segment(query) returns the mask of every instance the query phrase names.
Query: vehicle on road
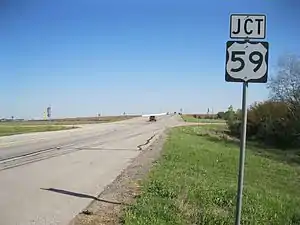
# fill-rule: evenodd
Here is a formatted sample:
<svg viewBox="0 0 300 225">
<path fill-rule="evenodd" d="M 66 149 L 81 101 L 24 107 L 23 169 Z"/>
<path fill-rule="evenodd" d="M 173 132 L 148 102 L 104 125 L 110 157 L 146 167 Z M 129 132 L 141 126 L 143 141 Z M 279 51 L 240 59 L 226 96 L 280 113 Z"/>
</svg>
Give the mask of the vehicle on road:
<svg viewBox="0 0 300 225">
<path fill-rule="evenodd" d="M 152 114 L 149 118 L 150 123 L 151 122 L 154 121 L 155 122 L 156 121 L 156 117 L 153 115 Z"/>
<path fill-rule="evenodd" d="M 146 114 L 142 115 L 142 117 L 146 117 L 150 118 L 148 120 L 149 122 L 153 122 L 157 121 L 157 117 L 162 117 L 167 115 L 167 112 L 163 112 L 165 113 L 158 113 Z"/>
</svg>

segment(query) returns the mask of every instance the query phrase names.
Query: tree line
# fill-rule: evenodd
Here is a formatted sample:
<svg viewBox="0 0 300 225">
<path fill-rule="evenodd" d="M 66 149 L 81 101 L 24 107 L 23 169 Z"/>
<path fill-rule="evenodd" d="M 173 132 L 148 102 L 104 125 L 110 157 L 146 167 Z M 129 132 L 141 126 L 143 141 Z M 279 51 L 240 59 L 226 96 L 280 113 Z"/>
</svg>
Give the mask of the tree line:
<svg viewBox="0 0 300 225">
<path fill-rule="evenodd" d="M 248 114 L 247 123 L 247 139 L 256 139 L 266 144 L 275 146 L 283 149 L 296 147 L 300 147 L 300 57 L 296 55 L 287 55 L 280 58 L 276 69 L 275 70 L 275 76 L 269 79 L 267 86 L 269 93 L 269 97 L 267 100 L 260 102 L 256 102 L 247 109 Z M 234 110 L 231 105 L 226 112 L 218 112 L 218 117 L 226 120 L 229 130 L 231 134 L 239 137 L 241 130 L 241 119 L 242 115 L 240 109 Z"/>
</svg>

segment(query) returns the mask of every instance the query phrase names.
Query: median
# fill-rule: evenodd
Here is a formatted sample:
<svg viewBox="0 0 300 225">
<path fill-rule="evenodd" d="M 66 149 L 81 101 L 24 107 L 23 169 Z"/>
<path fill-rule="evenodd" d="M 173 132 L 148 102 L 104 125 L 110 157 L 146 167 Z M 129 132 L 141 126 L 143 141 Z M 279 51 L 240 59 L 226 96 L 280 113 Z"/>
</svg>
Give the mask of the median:
<svg viewBox="0 0 300 225">
<path fill-rule="evenodd" d="M 18 134 L 28 133 L 37 132 L 56 131 L 62 130 L 66 130 L 76 128 L 72 126 L 50 125 L 30 125 L 8 124 L 2 125 L 4 124 L 0 124 L 0 136 L 8 136 Z"/>
</svg>

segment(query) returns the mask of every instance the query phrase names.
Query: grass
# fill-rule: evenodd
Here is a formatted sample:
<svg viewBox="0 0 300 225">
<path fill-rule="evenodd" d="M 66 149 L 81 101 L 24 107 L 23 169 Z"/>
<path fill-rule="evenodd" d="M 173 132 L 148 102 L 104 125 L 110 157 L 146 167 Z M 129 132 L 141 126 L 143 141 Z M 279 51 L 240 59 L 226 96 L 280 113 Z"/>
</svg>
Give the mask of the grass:
<svg viewBox="0 0 300 225">
<path fill-rule="evenodd" d="M 137 116 L 108 116 L 104 117 L 91 117 L 71 118 L 59 119 L 55 119 L 51 121 L 45 120 L 36 120 L 22 121 L 18 121 L 0 122 L 0 127 L 1 125 L 18 126 L 39 125 L 73 125 L 88 124 L 103 123 L 114 122 L 129 119 L 136 117 Z"/>
<path fill-rule="evenodd" d="M 7 125 L 11 126 L 12 125 L 16 126 L 39 125 L 73 125 L 88 124 L 103 123 L 114 122 L 133 118 L 138 116 L 107 116 L 105 117 L 91 117 L 73 118 L 59 119 L 55 119 L 51 121 L 45 120 L 36 120 L 22 121 L 18 121 L 0 122 L 0 125 Z M 208 123 L 225 123 L 225 120 L 219 119 L 206 119 L 200 118 L 202 119 L 194 118 L 193 116 L 189 115 L 182 115 L 183 120 L 187 122 Z"/>
<path fill-rule="evenodd" d="M 55 131 L 61 130 L 72 129 L 74 128 L 72 127 L 68 127 L 56 125 L 57 126 L 51 125 L 26 125 L 6 125 L 0 124 L 0 136 L 7 136 L 17 134 L 27 133 L 36 132 Z"/>
<path fill-rule="evenodd" d="M 55 119 L 51 121 L 45 120 L 40 120 L 18 121 L 14 121 L 0 122 L 0 136 L 5 136 L 24 133 L 37 132 L 54 131 L 71 129 L 76 127 L 68 127 L 65 125 L 73 125 L 88 124 L 103 123 L 114 122 L 129 119 L 136 117 L 137 116 L 116 116 L 94 117 L 89 117 L 71 118 L 59 119 Z"/>
<path fill-rule="evenodd" d="M 229 139 L 225 140 L 220 131 L 220 125 L 185 127 L 174 128 L 164 146 L 162 156 L 142 183 L 142 192 L 134 205 L 126 208 L 122 220 L 125 225 L 165 225 L 190 224 L 221 225 L 234 224 L 234 219 L 237 183 L 237 177 L 239 153 L 238 145 Z M 293 225 L 300 224 L 300 164 L 287 164 L 284 159 L 278 160 L 278 155 L 274 156 L 270 152 L 266 155 L 259 155 L 258 152 L 262 152 L 266 149 L 259 149 L 253 145 L 247 146 L 242 219 L 242 225 L 259 225 L 263 224 L 282 225 Z"/>
<path fill-rule="evenodd" d="M 198 119 L 199 118 L 194 118 L 193 116 L 187 115 L 182 115 L 183 120 L 186 122 L 190 122 L 205 123 L 225 123 L 225 120 L 219 119 L 206 119 L 202 118 Z"/>
</svg>

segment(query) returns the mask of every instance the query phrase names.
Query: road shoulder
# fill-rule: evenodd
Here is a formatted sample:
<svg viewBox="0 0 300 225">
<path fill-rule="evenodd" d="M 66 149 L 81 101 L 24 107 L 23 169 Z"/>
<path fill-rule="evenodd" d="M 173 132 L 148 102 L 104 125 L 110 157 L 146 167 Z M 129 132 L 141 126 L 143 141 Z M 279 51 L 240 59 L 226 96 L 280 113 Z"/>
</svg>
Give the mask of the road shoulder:
<svg viewBox="0 0 300 225">
<path fill-rule="evenodd" d="M 68 224 L 71 225 L 83 225 L 116 224 L 120 224 L 120 214 L 124 206 L 131 204 L 140 192 L 140 185 L 139 187 L 140 180 L 144 178 L 148 173 L 153 164 L 159 157 L 168 133 L 170 129 L 167 129 L 157 138 L 135 158 L 132 162 L 111 184 L 107 186 L 101 194 L 93 201 L 79 214 Z"/>
</svg>

